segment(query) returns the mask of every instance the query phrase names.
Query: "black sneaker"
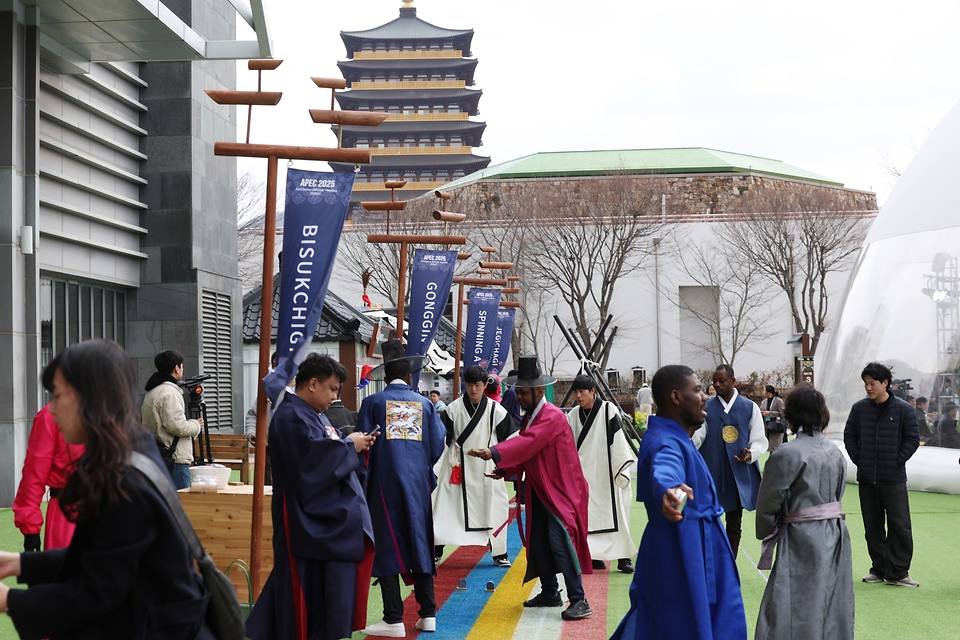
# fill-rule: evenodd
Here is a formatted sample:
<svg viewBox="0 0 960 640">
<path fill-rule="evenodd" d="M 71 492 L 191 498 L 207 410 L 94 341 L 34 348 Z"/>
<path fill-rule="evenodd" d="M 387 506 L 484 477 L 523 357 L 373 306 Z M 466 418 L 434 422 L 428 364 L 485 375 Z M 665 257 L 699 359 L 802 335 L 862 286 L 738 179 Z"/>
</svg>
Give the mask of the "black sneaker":
<svg viewBox="0 0 960 640">
<path fill-rule="evenodd" d="M 604 570 L 607 568 L 605 562 L 601 560 L 592 560 L 592 568 L 595 570 Z"/>
<path fill-rule="evenodd" d="M 523 603 L 524 607 L 532 608 L 553 607 L 558 607 L 563 605 L 563 600 L 558 592 L 551 595 L 541 592 L 541 593 Z"/>
<path fill-rule="evenodd" d="M 504 567 L 508 568 L 512 566 L 512 565 L 507 555 L 502 555 L 500 556 L 493 557 L 493 564 L 498 567 Z"/>
<path fill-rule="evenodd" d="M 565 620 L 577 620 L 586 618 L 591 616 L 593 613 L 588 603 L 588 602 L 584 599 L 571 603 L 567 609 L 562 612 L 561 617 Z"/>
<path fill-rule="evenodd" d="M 626 558 L 618 560 L 618 571 L 627 574 L 633 574 L 635 570 L 630 558 Z"/>
</svg>

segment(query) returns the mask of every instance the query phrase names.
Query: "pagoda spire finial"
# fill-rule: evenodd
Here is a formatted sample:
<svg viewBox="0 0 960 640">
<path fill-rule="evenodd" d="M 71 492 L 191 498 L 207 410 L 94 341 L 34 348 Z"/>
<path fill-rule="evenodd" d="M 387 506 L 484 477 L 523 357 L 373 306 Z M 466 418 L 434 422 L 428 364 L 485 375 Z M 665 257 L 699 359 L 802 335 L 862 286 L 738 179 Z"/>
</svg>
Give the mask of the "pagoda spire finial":
<svg viewBox="0 0 960 640">
<path fill-rule="evenodd" d="M 402 8 L 414 8 L 413 6 L 414 0 L 402 0 L 403 4 Z"/>
<path fill-rule="evenodd" d="M 400 9 L 400 17 L 416 17 L 416 8 L 413 4 L 414 0 L 402 0 L 402 5 Z"/>
</svg>

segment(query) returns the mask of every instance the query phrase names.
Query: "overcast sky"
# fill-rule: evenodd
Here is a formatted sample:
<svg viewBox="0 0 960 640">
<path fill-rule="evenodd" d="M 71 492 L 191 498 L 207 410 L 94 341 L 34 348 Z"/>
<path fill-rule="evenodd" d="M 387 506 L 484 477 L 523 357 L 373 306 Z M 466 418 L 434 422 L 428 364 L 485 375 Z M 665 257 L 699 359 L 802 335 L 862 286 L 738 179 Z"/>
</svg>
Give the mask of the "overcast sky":
<svg viewBox="0 0 960 640">
<path fill-rule="evenodd" d="M 418 17 L 439 27 L 476 30 L 471 50 L 479 61 L 475 87 L 483 91 L 478 119 L 488 124 L 479 153 L 498 163 L 542 151 L 676 147 L 705 147 L 778 159 L 860 189 L 874 189 L 881 205 L 894 183 L 883 167 L 885 157 L 903 167 L 930 131 L 960 97 L 960 2 L 953 0 L 876 1 L 810 0 L 804 3 L 687 1 L 599 0 L 576 2 L 568 0 L 415 0 Z M 313 75 L 341 77 L 335 62 L 347 58 L 338 32 L 373 28 L 397 18 L 401 0 L 265 0 L 271 32 L 282 67 L 264 75 L 264 90 L 283 90 L 280 106 L 254 112 L 252 141 L 334 147 L 336 141 L 328 126 L 312 124 L 307 108 L 329 108 L 329 91 L 318 90 L 308 78 Z M 239 89 L 255 88 L 256 76 L 242 63 L 238 70 Z M 238 109 L 238 137 L 245 134 L 246 109 Z M 265 161 L 243 161 L 240 168 L 259 167 L 265 173 Z"/>
</svg>

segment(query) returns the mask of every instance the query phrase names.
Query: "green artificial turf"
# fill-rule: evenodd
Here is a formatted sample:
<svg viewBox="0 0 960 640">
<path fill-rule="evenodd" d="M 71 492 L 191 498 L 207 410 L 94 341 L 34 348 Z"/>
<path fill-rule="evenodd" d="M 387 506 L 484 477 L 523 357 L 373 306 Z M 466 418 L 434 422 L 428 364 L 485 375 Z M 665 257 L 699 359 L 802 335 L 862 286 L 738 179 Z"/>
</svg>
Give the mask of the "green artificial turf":
<svg viewBox="0 0 960 640">
<path fill-rule="evenodd" d="M 914 540 L 914 554 L 910 575 L 922 585 L 916 589 L 864 583 L 860 580 L 871 569 L 866 547 L 857 485 L 847 485 L 843 503 L 852 544 L 856 616 L 856 636 L 863 639 L 922 640 L 959 637 L 955 624 L 960 612 L 960 559 L 953 547 L 960 516 L 960 495 L 913 492 L 909 493 Z M 740 554 L 737 560 L 750 638 L 754 633 L 767 572 L 760 572 L 753 563 L 760 557 L 760 542 L 755 539 L 755 520 L 753 512 L 744 512 Z M 607 633 L 611 635 L 629 607 L 628 593 L 630 577 L 614 572 L 611 576 L 608 604 Z M 631 514 L 631 534 L 638 540 L 647 521 L 643 505 L 635 504 Z"/>
</svg>

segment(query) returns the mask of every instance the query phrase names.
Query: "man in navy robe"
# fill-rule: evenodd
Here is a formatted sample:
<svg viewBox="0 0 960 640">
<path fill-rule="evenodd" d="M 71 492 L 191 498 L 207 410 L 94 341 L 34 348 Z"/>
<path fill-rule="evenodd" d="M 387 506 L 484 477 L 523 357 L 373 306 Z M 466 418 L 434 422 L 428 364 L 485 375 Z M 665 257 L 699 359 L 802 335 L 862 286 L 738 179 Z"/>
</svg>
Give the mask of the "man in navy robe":
<svg viewBox="0 0 960 640">
<path fill-rule="evenodd" d="M 739 579 L 731 546 L 719 518 L 723 512 L 710 473 L 690 439 L 704 420 L 706 397 L 694 372 L 686 366 L 668 365 L 657 371 L 652 382 L 653 396 L 658 408 L 657 415 L 650 418 L 640 449 L 637 473 L 638 500 L 646 507 L 648 522 L 641 540 L 634 578 L 630 588 L 631 608 L 610 640 L 691 640 L 746 640 L 747 629 Z M 682 505 L 677 491 L 682 492 L 686 502 Z"/>
<path fill-rule="evenodd" d="M 321 414 L 338 396 L 340 385 L 348 378 L 345 368 L 327 355 L 309 354 L 298 368 L 295 394 L 288 394 L 273 415 L 268 435 L 274 482 L 272 504 L 274 567 L 247 622 L 247 635 L 253 640 L 333 640 L 347 638 L 364 625 L 373 553 L 373 529 L 362 484 L 365 469 L 358 453 L 369 450 L 377 437 L 355 432 L 344 438 Z"/>
<path fill-rule="evenodd" d="M 728 365 L 721 365 L 714 371 L 713 382 L 717 395 L 708 400 L 705 425 L 694 434 L 693 441 L 703 457 L 712 475 L 725 515 L 726 531 L 736 559 L 738 551 L 742 528 L 742 510 L 755 511 L 761 478 L 758 460 L 769 449 L 763 419 L 758 405 L 740 395 L 734 385 L 735 377 L 733 368 Z"/>
<path fill-rule="evenodd" d="M 383 620 L 362 630 L 370 636 L 403 637 L 407 634 L 402 622 L 403 608 L 399 582 L 400 575 L 408 586 L 413 583 L 420 616 L 415 628 L 424 631 L 436 631 L 436 609 L 433 580 L 435 572 L 433 521 L 431 494 L 436 486 L 434 466 L 444 451 L 446 432 L 431 401 L 412 389 L 412 372 L 420 369 L 423 357 L 403 357 L 403 344 L 398 340 L 390 340 L 383 344 L 385 390 L 363 399 L 358 418 L 358 430 L 367 434 L 380 427 L 379 442 L 370 455 L 367 494 L 375 534 L 376 548 L 373 573 L 379 580 L 384 608 Z"/>
</svg>

